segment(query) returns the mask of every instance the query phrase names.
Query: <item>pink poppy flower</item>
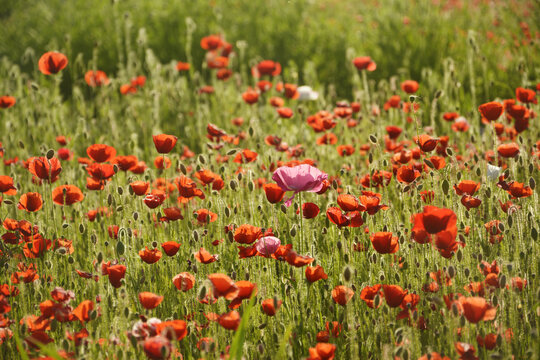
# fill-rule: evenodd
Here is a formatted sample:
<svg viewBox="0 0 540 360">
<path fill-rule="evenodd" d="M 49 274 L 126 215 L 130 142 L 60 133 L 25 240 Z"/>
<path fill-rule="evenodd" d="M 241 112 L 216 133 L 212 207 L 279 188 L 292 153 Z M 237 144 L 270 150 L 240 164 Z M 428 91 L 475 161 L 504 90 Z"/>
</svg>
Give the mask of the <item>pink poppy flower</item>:
<svg viewBox="0 0 540 360">
<path fill-rule="evenodd" d="M 263 255 L 268 257 L 269 256 L 275 253 L 281 244 L 281 240 L 273 236 L 267 236 L 259 239 L 255 245 L 258 252 Z"/>
<path fill-rule="evenodd" d="M 288 167 L 284 166 L 277 169 L 274 171 L 272 178 L 283 191 L 294 191 L 292 197 L 286 200 L 285 204 L 287 207 L 291 205 L 293 199 L 296 194 L 302 191 L 313 192 L 317 192 L 321 190 L 323 186 L 323 181 L 327 179 L 328 175 L 316 168 L 308 164 L 302 164 L 294 167 Z"/>
</svg>

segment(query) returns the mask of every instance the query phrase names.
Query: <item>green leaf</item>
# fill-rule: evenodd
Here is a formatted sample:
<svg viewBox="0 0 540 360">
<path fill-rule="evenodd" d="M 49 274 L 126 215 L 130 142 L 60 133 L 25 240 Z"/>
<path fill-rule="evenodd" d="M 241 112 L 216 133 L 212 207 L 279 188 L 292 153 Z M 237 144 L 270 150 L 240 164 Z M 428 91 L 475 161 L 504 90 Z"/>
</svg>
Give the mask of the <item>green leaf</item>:
<svg viewBox="0 0 540 360">
<path fill-rule="evenodd" d="M 255 296 L 252 296 L 248 305 L 242 317 L 241 322 L 238 328 L 235 333 L 231 346 L 229 353 L 232 359 L 242 359 L 242 351 L 245 340 L 246 329 L 248 324 L 252 309 L 255 303 Z"/>
</svg>

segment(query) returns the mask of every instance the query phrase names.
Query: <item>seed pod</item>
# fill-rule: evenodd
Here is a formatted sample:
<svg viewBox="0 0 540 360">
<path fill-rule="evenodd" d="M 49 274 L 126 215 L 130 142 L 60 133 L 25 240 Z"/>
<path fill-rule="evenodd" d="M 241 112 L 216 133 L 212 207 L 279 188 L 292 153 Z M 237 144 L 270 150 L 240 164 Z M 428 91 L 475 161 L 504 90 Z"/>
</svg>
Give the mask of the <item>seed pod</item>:
<svg viewBox="0 0 540 360">
<path fill-rule="evenodd" d="M 293 226 L 290 230 L 289 232 L 291 236 L 291 237 L 295 237 L 297 232 L 296 229 L 296 225 L 293 225 Z"/>
<path fill-rule="evenodd" d="M 443 181 L 441 185 L 443 191 L 445 195 L 448 195 L 449 187 L 450 187 L 449 183 L 446 179 L 444 180 Z"/>
<path fill-rule="evenodd" d="M 118 241 L 116 245 L 116 254 L 120 256 L 124 254 L 125 250 L 125 246 L 123 242 L 122 241 Z"/>
<path fill-rule="evenodd" d="M 450 278 L 454 278 L 454 277 L 456 273 L 455 267 L 451 265 L 450 267 L 449 265 L 448 271 L 447 271 Z"/>
<path fill-rule="evenodd" d="M 181 163 L 180 166 L 180 171 L 185 175 L 187 175 L 187 170 L 184 164 Z"/>
<path fill-rule="evenodd" d="M 198 298 L 199 300 L 203 300 L 205 297 L 207 293 L 207 289 L 206 286 L 203 285 L 200 289 L 198 293 Z"/>
<path fill-rule="evenodd" d="M 506 275 L 502 274 L 499 280 L 499 284 L 501 288 L 504 288 L 506 286 L 507 278 L 506 280 Z"/>
<path fill-rule="evenodd" d="M 346 282 L 349 282 L 351 279 L 352 272 L 350 267 L 348 266 L 346 266 L 343 273 L 343 276 Z"/>
<path fill-rule="evenodd" d="M 47 151 L 46 158 L 49 160 L 51 160 L 54 156 L 55 151 L 51 149 Z"/>
</svg>

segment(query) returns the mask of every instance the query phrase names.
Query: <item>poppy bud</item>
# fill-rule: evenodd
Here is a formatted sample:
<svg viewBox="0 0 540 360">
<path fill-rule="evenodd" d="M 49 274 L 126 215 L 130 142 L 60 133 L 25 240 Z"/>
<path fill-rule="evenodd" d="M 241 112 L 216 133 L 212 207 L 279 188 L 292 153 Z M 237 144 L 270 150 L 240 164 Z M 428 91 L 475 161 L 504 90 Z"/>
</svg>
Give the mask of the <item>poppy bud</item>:
<svg viewBox="0 0 540 360">
<path fill-rule="evenodd" d="M 199 234 L 197 230 L 193 230 L 193 233 L 192 234 L 195 241 L 198 241 L 199 239 Z"/>
<path fill-rule="evenodd" d="M 203 300 L 205 297 L 207 293 L 207 289 L 206 286 L 202 286 L 199 291 L 198 296 L 198 300 Z"/>
<path fill-rule="evenodd" d="M 292 225 L 294 226 L 290 229 L 290 235 L 293 237 L 295 237 L 297 232 L 296 229 L 296 225 Z"/>
<path fill-rule="evenodd" d="M 234 191 L 235 189 L 236 191 L 237 185 L 237 184 L 235 180 L 231 180 L 229 184 L 231 189 Z"/>
<path fill-rule="evenodd" d="M 287 210 L 287 207 L 283 204 L 281 204 L 280 210 L 284 213 L 286 214 Z"/>
<path fill-rule="evenodd" d="M 374 298 L 374 308 L 378 308 L 380 304 L 381 300 L 381 298 L 378 293 Z"/>
<path fill-rule="evenodd" d="M 377 144 L 378 139 L 377 138 L 375 135 L 371 134 L 369 136 L 370 143 L 371 141 L 373 144 Z"/>
<path fill-rule="evenodd" d="M 450 278 L 454 278 L 455 274 L 456 274 L 455 271 L 456 271 L 454 266 L 450 265 L 452 266 L 449 266 L 448 271 L 447 271 Z"/>
<path fill-rule="evenodd" d="M 348 267 L 345 267 L 343 274 L 345 281 L 349 282 L 351 279 L 352 271 L 351 273 L 351 268 L 347 266 Z"/>
<path fill-rule="evenodd" d="M 504 274 L 502 275 L 501 276 L 499 280 L 499 284 L 501 288 L 504 288 L 506 286 L 506 282 L 507 280 L 505 275 Z"/>
<path fill-rule="evenodd" d="M 529 187 L 533 190 L 535 189 L 535 185 L 536 185 L 534 178 L 531 177 L 529 180 Z"/>
<path fill-rule="evenodd" d="M 116 246 L 116 254 L 120 256 L 124 254 L 125 250 L 125 246 L 123 242 L 119 240 Z"/>
</svg>

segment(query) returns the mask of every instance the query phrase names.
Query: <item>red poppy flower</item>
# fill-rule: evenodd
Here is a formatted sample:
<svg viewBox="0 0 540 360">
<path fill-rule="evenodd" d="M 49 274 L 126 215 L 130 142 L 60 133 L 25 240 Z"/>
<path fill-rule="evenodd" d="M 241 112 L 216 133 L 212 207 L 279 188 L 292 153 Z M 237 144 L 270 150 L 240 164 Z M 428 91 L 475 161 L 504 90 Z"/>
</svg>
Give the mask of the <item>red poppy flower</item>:
<svg viewBox="0 0 540 360">
<path fill-rule="evenodd" d="M 194 254 L 195 259 L 199 262 L 204 264 L 208 264 L 217 261 L 217 255 L 213 255 L 210 253 L 205 249 L 201 247 L 199 251 Z"/>
<path fill-rule="evenodd" d="M 377 284 L 373 286 L 367 286 L 363 288 L 360 294 L 360 298 L 365 302 L 367 306 L 371 308 L 375 308 L 374 300 L 377 295 L 384 295 L 381 291 L 382 284 Z M 379 302 L 378 306 L 380 306 L 382 302 Z"/>
<path fill-rule="evenodd" d="M 262 236 L 262 229 L 248 224 L 243 224 L 236 229 L 234 235 L 234 240 L 241 244 L 250 244 L 254 242 Z"/>
<path fill-rule="evenodd" d="M 43 203 L 42 199 L 41 194 L 40 194 L 36 192 L 28 192 L 30 193 L 23 194 L 20 199 L 18 204 L 18 208 L 22 210 L 25 210 L 29 212 L 34 212 L 39 211 L 42 207 Z"/>
<path fill-rule="evenodd" d="M 363 207 L 355 196 L 348 194 L 340 194 L 337 199 L 337 202 L 339 206 L 342 210 L 347 212 L 350 211 L 354 211 L 363 209 Z"/>
<path fill-rule="evenodd" d="M 250 88 L 247 91 L 242 94 L 242 97 L 245 102 L 250 105 L 251 105 L 257 102 L 258 100 L 259 95 L 258 92 Z"/>
<path fill-rule="evenodd" d="M 293 113 L 292 109 L 284 107 L 280 107 L 276 109 L 276 110 L 278 114 L 281 118 L 287 118 L 287 119 L 292 117 L 294 113 Z"/>
<path fill-rule="evenodd" d="M 148 191 L 149 185 L 151 185 L 147 182 L 141 181 L 137 181 L 130 183 L 130 186 L 133 191 L 137 196 L 141 196 L 145 195 Z"/>
<path fill-rule="evenodd" d="M 492 307 L 484 298 L 480 297 L 460 297 L 458 300 L 463 310 L 463 314 L 468 321 L 472 323 L 477 323 L 480 321 L 487 321 L 495 319 L 497 308 Z"/>
<path fill-rule="evenodd" d="M 74 317 L 78 319 L 82 323 L 90 321 L 91 317 L 90 316 L 91 311 L 94 309 L 94 303 L 90 300 L 84 300 L 78 305 L 76 309 L 74 309 L 72 313 Z"/>
<path fill-rule="evenodd" d="M 167 321 L 164 321 L 155 325 L 156 331 L 159 334 L 166 337 L 171 340 L 175 340 L 179 341 L 183 339 L 188 334 L 187 327 L 187 323 L 182 320 L 171 320 Z"/>
<path fill-rule="evenodd" d="M 233 299 L 229 305 L 228 304 L 229 309 L 236 309 L 241 306 L 243 300 L 250 299 L 252 295 L 257 295 L 257 288 L 256 284 L 252 283 L 249 281 L 242 280 L 235 283 L 239 290 L 238 295 Z"/>
<path fill-rule="evenodd" d="M 493 350 L 497 345 L 497 343 L 498 335 L 494 333 L 490 333 L 483 337 L 477 334 L 477 342 L 479 347 L 483 347 L 487 349 L 488 350 Z"/>
<path fill-rule="evenodd" d="M 232 300 L 238 296 L 239 290 L 234 281 L 226 275 L 218 273 L 208 275 L 209 280 L 212 282 L 213 288 L 213 293 L 215 298 L 224 297 L 228 300 Z"/>
<path fill-rule="evenodd" d="M 396 285 L 383 285 L 383 291 L 388 307 L 396 307 L 400 306 L 408 292 L 407 290 L 403 290 L 400 286 Z"/>
<path fill-rule="evenodd" d="M 121 285 L 121 280 L 125 277 L 126 267 L 125 265 L 112 265 L 107 268 L 107 271 L 111 285 L 116 288 L 119 288 Z"/>
<path fill-rule="evenodd" d="M 190 64 L 185 62 L 179 61 L 178 61 L 176 65 L 176 70 L 180 72 L 183 71 L 189 71 L 190 67 Z"/>
<path fill-rule="evenodd" d="M 86 170 L 88 173 L 93 179 L 101 181 L 106 180 L 110 178 L 115 174 L 114 170 L 114 166 L 110 164 L 106 164 L 94 163 L 87 166 Z"/>
<path fill-rule="evenodd" d="M 264 60 L 260 62 L 259 62 L 256 67 L 252 68 L 252 75 L 257 78 L 258 78 L 262 75 L 276 76 L 280 74 L 281 72 L 281 67 L 280 63 L 272 61 L 273 60 Z"/>
<path fill-rule="evenodd" d="M 200 42 L 201 47 L 205 50 L 215 50 L 219 48 L 223 45 L 223 41 L 220 35 L 214 34 L 215 35 L 210 35 L 202 38 Z"/>
<path fill-rule="evenodd" d="M 150 264 L 157 263 L 155 262 L 159 261 L 162 256 L 162 252 L 155 248 L 153 249 L 148 249 L 148 247 L 145 247 L 145 249 L 139 251 L 139 255 L 140 257 L 145 263 Z"/>
<path fill-rule="evenodd" d="M 187 272 L 183 272 L 173 277 L 173 283 L 177 289 L 182 291 L 184 292 L 189 290 L 193 288 L 195 281 L 195 277 L 191 274 Z"/>
<path fill-rule="evenodd" d="M 445 167 L 446 166 L 446 162 L 444 158 L 445 157 L 437 156 L 431 156 L 428 160 L 431 162 L 436 170 L 439 170 Z"/>
<path fill-rule="evenodd" d="M 394 140 L 397 139 L 402 132 L 403 131 L 400 127 L 391 125 L 392 126 L 388 126 L 385 128 L 387 132 L 389 137 Z"/>
<path fill-rule="evenodd" d="M 516 157 L 519 153 L 520 152 L 519 145 L 515 143 L 506 143 L 508 144 L 503 144 L 498 146 L 497 151 L 500 156 L 506 158 L 511 158 Z"/>
<path fill-rule="evenodd" d="M 479 198 L 470 196 L 468 195 L 463 195 L 461 199 L 461 203 L 469 210 L 472 208 L 476 208 L 480 206 L 482 201 Z"/>
<path fill-rule="evenodd" d="M 147 357 L 152 360 L 161 360 L 168 359 L 172 351 L 172 345 L 170 341 L 166 338 L 162 336 L 154 336 L 144 339 L 143 349 Z"/>
<path fill-rule="evenodd" d="M 528 186 L 524 186 L 524 184 L 523 183 L 515 182 L 515 181 L 510 184 L 508 189 L 507 191 L 512 197 L 513 198 L 518 198 L 532 196 L 533 192 L 532 188 Z"/>
<path fill-rule="evenodd" d="M 302 267 L 312 263 L 315 259 L 308 256 L 303 256 L 298 254 L 294 251 L 290 250 L 286 255 L 285 259 L 289 265 L 296 267 Z"/>
<path fill-rule="evenodd" d="M 344 306 L 351 300 L 354 295 L 354 291 L 346 286 L 342 285 L 337 285 L 332 291 L 332 297 L 334 301 L 335 302 L 342 306 Z"/>
<path fill-rule="evenodd" d="M 194 212 L 197 214 L 197 221 L 201 224 L 205 224 L 213 222 L 217 220 L 217 214 L 210 211 L 206 209 L 200 209 Z"/>
<path fill-rule="evenodd" d="M 457 227 L 456 229 L 457 218 L 456 214 L 450 209 L 440 208 L 429 205 L 424 207 L 423 213 L 415 214 L 414 217 L 414 226 L 412 230 L 413 233 L 417 231 L 425 230 L 429 234 L 436 234 L 443 231 L 449 231 L 453 234 L 457 234 Z"/>
<path fill-rule="evenodd" d="M 88 147 L 86 152 L 89 157 L 93 160 L 99 163 L 107 162 L 111 160 L 115 157 L 116 153 L 116 149 L 114 147 L 103 144 L 95 144 Z"/>
<path fill-rule="evenodd" d="M 7 96 L 1 96 L 0 99 L 0 108 L 4 109 L 9 108 L 15 105 L 16 101 L 15 97 L 5 95 Z"/>
<path fill-rule="evenodd" d="M 454 185 L 454 189 L 457 195 L 474 195 L 479 189 L 481 185 L 482 184 L 471 180 L 463 180 L 465 181 L 461 181 L 458 185 Z"/>
<path fill-rule="evenodd" d="M 430 136 L 426 134 L 422 134 L 414 139 L 415 141 L 423 152 L 429 152 L 433 150 L 434 150 L 438 143 L 439 139 L 437 138 L 433 138 Z"/>
<path fill-rule="evenodd" d="M 359 70 L 367 70 L 371 72 L 375 70 L 377 66 L 376 67 L 376 63 L 369 57 L 367 56 L 363 56 L 361 57 L 356 57 L 353 61 L 354 66 Z"/>
<path fill-rule="evenodd" d="M 266 299 L 262 301 L 262 309 L 265 314 L 269 316 L 275 316 L 275 315 L 282 304 L 282 300 L 276 301 L 273 299 Z"/>
<path fill-rule="evenodd" d="M 459 114 L 455 112 L 448 112 L 443 114 L 443 119 L 450 122 L 456 120 L 459 116 Z"/>
<path fill-rule="evenodd" d="M 349 226 L 350 222 L 350 220 L 346 215 L 342 213 L 341 209 L 337 207 L 329 207 L 326 212 L 326 214 L 329 220 L 336 225 L 341 228 L 342 227 Z"/>
<path fill-rule="evenodd" d="M 419 171 L 415 169 L 413 165 L 410 165 L 406 166 L 404 165 L 397 169 L 396 179 L 400 182 L 404 183 L 409 184 L 416 180 L 417 178 L 421 176 L 420 172 Z"/>
<path fill-rule="evenodd" d="M 165 196 L 163 195 L 147 194 L 143 200 L 146 206 L 147 205 L 150 209 L 154 209 L 161 205 L 164 201 L 165 200 Z"/>
<path fill-rule="evenodd" d="M 322 279 L 327 279 L 328 275 L 325 273 L 323 268 L 319 265 L 313 267 L 312 266 L 306 267 L 305 274 L 307 280 L 311 283 L 315 282 Z"/>
<path fill-rule="evenodd" d="M 58 205 L 71 205 L 75 203 L 80 202 L 84 199 L 84 195 L 80 189 L 74 185 L 61 185 L 52 190 L 52 194 L 53 202 Z"/>
<path fill-rule="evenodd" d="M 391 232 L 377 232 L 370 235 L 371 242 L 374 248 L 378 253 L 383 254 L 391 254 L 397 252 L 399 249 L 398 237 L 393 235 Z"/>
<path fill-rule="evenodd" d="M 43 156 L 40 157 L 30 158 L 28 162 L 28 170 L 36 177 L 43 180 L 48 180 L 52 183 L 58 180 L 58 176 L 62 170 L 62 165 L 61 167 L 60 162 L 57 158 L 53 157 L 50 160 Z"/>
<path fill-rule="evenodd" d="M 133 155 L 129 155 L 125 156 L 117 156 L 113 159 L 111 161 L 112 164 L 116 164 L 120 170 L 125 171 L 129 171 L 129 170 L 137 165 L 138 161 L 137 157 Z"/>
<path fill-rule="evenodd" d="M 312 219 L 316 217 L 319 213 L 320 212 L 320 208 L 315 204 L 310 202 L 307 202 L 302 204 L 302 213 L 304 218 L 307 219 Z"/>
<path fill-rule="evenodd" d="M 336 149 L 339 155 L 343 157 L 344 156 L 348 156 L 352 155 L 355 151 L 355 149 L 353 145 L 348 144 L 346 145 L 339 145 Z"/>
<path fill-rule="evenodd" d="M 295 84 L 289 84 L 287 83 L 283 85 L 284 90 L 284 94 L 286 98 L 291 99 L 298 99 L 299 95 L 300 95 Z"/>
<path fill-rule="evenodd" d="M 244 163 L 250 163 L 256 160 L 258 156 L 259 155 L 255 152 L 248 149 L 245 149 L 240 152 L 237 153 L 233 161 L 233 162 L 241 164 Z"/>
<path fill-rule="evenodd" d="M 14 179 L 9 176 L 3 175 L 1 176 L 0 177 L 0 192 L 4 194 L 5 195 L 15 195 L 17 192 L 17 190 L 14 186 Z"/>
<path fill-rule="evenodd" d="M 164 297 L 155 294 L 150 292 L 140 292 L 138 296 L 140 302 L 143 307 L 148 310 L 151 310 L 155 308 L 163 301 Z"/>
<path fill-rule="evenodd" d="M 482 117 L 488 120 L 489 121 L 494 121 L 498 119 L 502 113 L 503 111 L 503 105 L 497 102 L 489 102 L 483 104 L 478 107 L 479 112 L 481 113 Z"/>
<path fill-rule="evenodd" d="M 402 81 L 401 86 L 402 90 L 409 94 L 412 94 L 416 93 L 419 87 L 419 83 L 413 80 L 407 80 L 403 82 Z"/>
<path fill-rule="evenodd" d="M 534 90 L 522 88 L 523 87 L 520 87 L 516 88 L 516 99 L 523 103 L 537 103 L 536 96 L 536 94 Z"/>
<path fill-rule="evenodd" d="M 155 146 L 158 153 L 162 154 L 166 154 L 170 152 L 174 147 L 176 144 L 178 138 L 173 135 L 161 134 L 159 135 L 154 135 L 153 137 L 153 141 Z"/>
<path fill-rule="evenodd" d="M 100 70 L 94 71 L 91 70 L 86 72 L 85 76 L 85 80 L 87 84 L 91 87 L 98 87 L 104 85 L 108 85 L 110 81 L 107 76 L 106 73 Z"/>
<path fill-rule="evenodd" d="M 280 202 L 283 198 L 286 192 L 282 190 L 280 186 L 274 183 L 263 184 L 263 188 L 265 192 L 266 197 L 269 202 L 273 204 Z"/>
<path fill-rule="evenodd" d="M 336 144 L 338 140 L 336 135 L 332 133 L 327 133 L 325 134 L 316 140 L 316 144 L 319 145 L 331 145 Z"/>
<path fill-rule="evenodd" d="M 68 63 L 68 59 L 64 54 L 57 52 L 47 52 L 43 54 L 39 60 L 38 65 L 39 69 L 43 74 L 48 75 L 55 74 L 59 72 L 66 67 Z"/>
<path fill-rule="evenodd" d="M 161 244 L 161 245 L 165 253 L 169 256 L 173 256 L 177 253 L 179 249 L 181 244 L 174 241 L 170 241 L 166 242 Z"/>
<path fill-rule="evenodd" d="M 123 95 L 133 94 L 137 92 L 137 87 L 131 84 L 124 84 L 120 86 L 120 93 Z"/>
<path fill-rule="evenodd" d="M 234 310 L 230 312 L 222 315 L 218 318 L 218 323 L 223 327 L 226 329 L 231 330 L 236 330 L 240 324 L 241 319 L 240 314 L 236 311 Z"/>
</svg>

